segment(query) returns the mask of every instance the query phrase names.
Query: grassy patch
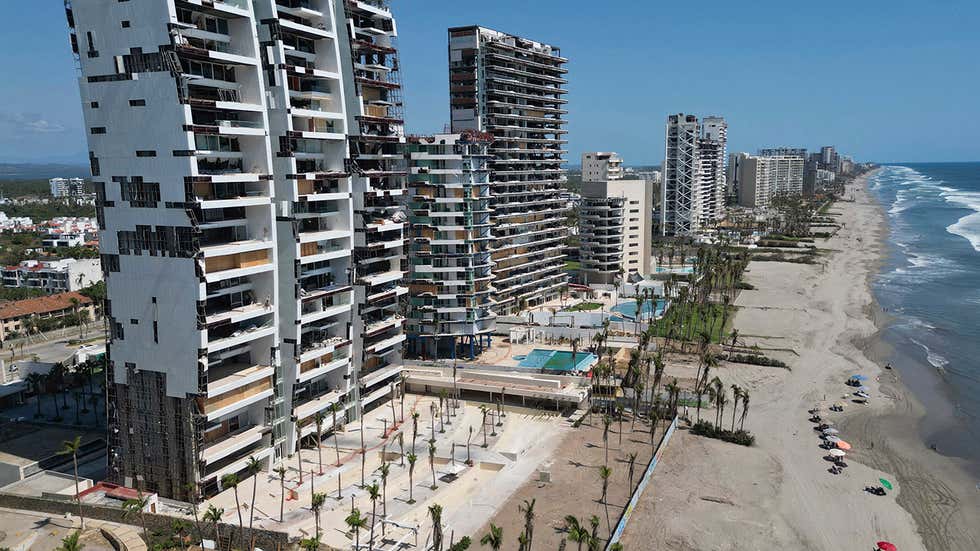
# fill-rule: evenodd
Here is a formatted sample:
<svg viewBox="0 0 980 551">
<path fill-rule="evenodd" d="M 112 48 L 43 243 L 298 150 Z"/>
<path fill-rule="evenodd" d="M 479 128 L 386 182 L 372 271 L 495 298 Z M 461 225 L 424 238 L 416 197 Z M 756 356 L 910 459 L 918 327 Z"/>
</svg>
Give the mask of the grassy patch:
<svg viewBox="0 0 980 551">
<path fill-rule="evenodd" d="M 578 261 L 565 261 L 564 271 L 577 271 L 581 269 L 581 263 Z"/>
<path fill-rule="evenodd" d="M 582 302 L 566 309 L 566 311 L 588 311 L 597 310 L 603 307 L 602 303 L 592 302 Z"/>
<path fill-rule="evenodd" d="M 722 322 L 724 318 L 724 305 L 719 304 L 697 305 L 679 305 L 671 304 L 664 316 L 654 322 L 655 335 L 659 337 L 666 337 L 669 329 L 673 327 L 675 331 L 675 338 L 681 338 L 687 340 L 697 340 L 702 332 L 708 332 L 712 342 L 718 343 L 723 341 L 727 334 Z M 734 307 L 730 305 L 726 325 L 730 323 L 734 316 Z"/>
</svg>

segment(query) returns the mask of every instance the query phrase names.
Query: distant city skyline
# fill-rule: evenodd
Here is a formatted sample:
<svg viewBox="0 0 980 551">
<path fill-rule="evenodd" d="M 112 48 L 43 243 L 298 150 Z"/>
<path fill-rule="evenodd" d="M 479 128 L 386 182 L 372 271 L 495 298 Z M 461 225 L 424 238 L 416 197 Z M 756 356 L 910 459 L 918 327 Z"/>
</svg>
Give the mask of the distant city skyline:
<svg viewBox="0 0 980 551">
<path fill-rule="evenodd" d="M 400 27 L 407 132 L 417 133 L 441 132 L 449 120 L 446 28 L 477 24 L 555 44 L 569 60 L 569 160 L 576 165 L 583 151 L 608 150 L 619 151 L 627 165 L 657 165 L 663 161 L 666 115 L 679 112 L 724 116 L 729 124 L 729 151 L 754 152 L 763 147 L 788 146 L 814 150 L 829 144 L 861 161 L 891 162 L 980 161 L 980 145 L 971 132 L 980 122 L 980 105 L 971 98 L 980 83 L 973 58 L 980 45 L 972 24 L 980 18 L 980 6 L 963 0 L 944 4 L 943 10 L 922 10 L 919 4 L 870 1 L 855 5 L 835 1 L 803 13 L 774 2 L 756 3 L 751 11 L 730 3 L 656 5 L 622 1 L 598 5 L 580 0 L 522 2 L 507 0 L 492 5 L 429 0 L 423 4 L 397 0 L 392 5 Z M 74 65 L 70 53 L 62 2 L 48 1 L 9 13 L 0 26 L 0 62 L 7 69 L 0 90 L 0 162 L 84 162 L 87 154 Z"/>
</svg>

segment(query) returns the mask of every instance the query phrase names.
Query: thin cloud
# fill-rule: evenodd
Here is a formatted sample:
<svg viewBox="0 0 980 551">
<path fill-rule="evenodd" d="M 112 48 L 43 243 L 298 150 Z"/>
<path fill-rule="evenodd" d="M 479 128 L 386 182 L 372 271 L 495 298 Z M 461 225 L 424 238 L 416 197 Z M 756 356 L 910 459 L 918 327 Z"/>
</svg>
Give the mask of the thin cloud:
<svg viewBox="0 0 980 551">
<path fill-rule="evenodd" d="M 10 130 L 17 131 L 23 131 L 40 134 L 57 133 L 64 132 L 66 129 L 64 125 L 41 118 L 40 115 L 24 113 L 0 113 L 0 126 L 5 127 Z"/>
</svg>

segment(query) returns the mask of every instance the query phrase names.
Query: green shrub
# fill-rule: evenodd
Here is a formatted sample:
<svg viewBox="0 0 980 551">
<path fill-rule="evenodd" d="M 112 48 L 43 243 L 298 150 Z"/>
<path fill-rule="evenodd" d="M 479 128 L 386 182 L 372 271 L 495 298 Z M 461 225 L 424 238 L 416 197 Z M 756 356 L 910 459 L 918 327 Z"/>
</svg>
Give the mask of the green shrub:
<svg viewBox="0 0 980 551">
<path fill-rule="evenodd" d="M 721 440 L 745 446 L 750 446 L 754 445 L 755 438 L 750 432 L 740 429 L 733 432 L 717 426 L 705 420 L 699 420 L 691 429 L 692 433 L 698 435 Z"/>
<path fill-rule="evenodd" d="M 723 360 L 735 363 L 739 363 L 772 367 L 789 368 L 788 364 L 780 360 L 766 357 L 767 356 L 748 354 L 734 354 L 730 356 L 720 354 L 715 357 L 719 360 Z"/>
</svg>

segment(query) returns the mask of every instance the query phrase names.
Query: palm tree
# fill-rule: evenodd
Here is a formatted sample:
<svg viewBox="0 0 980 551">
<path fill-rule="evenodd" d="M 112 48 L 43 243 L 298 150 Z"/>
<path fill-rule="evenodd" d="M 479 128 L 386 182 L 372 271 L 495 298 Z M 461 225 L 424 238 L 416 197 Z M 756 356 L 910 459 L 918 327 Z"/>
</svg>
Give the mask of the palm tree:
<svg viewBox="0 0 980 551">
<path fill-rule="evenodd" d="M 628 493 L 632 494 L 633 486 L 632 482 L 633 482 L 634 471 L 635 461 L 637 457 L 637 453 L 633 452 L 628 454 L 628 487 L 629 491 Z"/>
<path fill-rule="evenodd" d="M 75 499 L 77 503 L 81 530 L 85 529 L 84 517 L 80 498 L 78 469 L 77 456 L 81 446 L 81 436 L 77 436 L 72 440 L 63 441 L 62 448 L 57 454 L 60 455 L 71 455 L 73 463 L 75 488 Z"/>
<path fill-rule="evenodd" d="M 609 478 L 612 474 L 612 470 L 607 466 L 601 466 L 599 469 L 599 475 L 602 485 L 602 494 L 599 502 L 605 503 L 607 494 L 608 484 Z"/>
<path fill-rule="evenodd" d="M 732 384 L 731 388 L 733 392 L 733 407 L 731 428 L 731 432 L 734 432 L 734 429 L 739 400 L 741 399 L 742 393 L 741 389 L 738 385 Z"/>
<path fill-rule="evenodd" d="M 152 544 L 146 527 L 144 511 L 149 502 L 149 498 L 142 495 L 142 492 L 139 492 L 137 497 L 127 500 L 123 504 L 124 518 L 129 518 L 138 514 L 142 526 L 143 538 L 146 542 L 148 546 Z"/>
<path fill-rule="evenodd" d="M 482 429 L 484 438 L 484 442 L 482 446 L 483 448 L 487 448 L 488 446 L 487 442 L 486 421 L 488 413 L 488 409 L 483 404 L 479 408 L 482 414 Z"/>
<path fill-rule="evenodd" d="M 466 447 L 467 455 L 466 460 L 466 464 L 472 466 L 473 464 L 470 454 L 470 444 L 473 433 L 473 428 L 471 425 L 468 429 L 468 433 Z"/>
<path fill-rule="evenodd" d="M 486 546 L 490 546 L 493 551 L 499 551 L 500 548 L 503 542 L 503 533 L 502 529 L 491 522 L 488 533 L 483 536 L 480 541 L 481 545 Z"/>
<path fill-rule="evenodd" d="M 32 389 L 35 396 L 37 407 L 37 412 L 34 417 L 39 418 L 43 417 L 41 410 L 41 406 L 44 384 L 44 375 L 32 371 L 26 378 L 25 381 Z"/>
<path fill-rule="evenodd" d="M 434 551 L 441 551 L 443 543 L 443 536 L 441 518 L 443 507 L 438 504 L 433 504 L 428 509 L 432 520 L 433 526 L 432 540 L 433 542 L 431 549 Z"/>
<path fill-rule="evenodd" d="M 416 460 L 417 462 L 417 457 L 414 453 L 410 453 L 406 456 L 409 463 L 409 496 L 408 503 L 411 504 L 416 503 L 412 496 L 413 494 L 413 476 Z"/>
<path fill-rule="evenodd" d="M 175 518 L 171 522 L 171 531 L 179 540 L 181 548 L 185 550 L 187 549 L 186 535 L 190 525 L 184 520 Z"/>
<path fill-rule="evenodd" d="M 367 526 L 367 519 L 361 515 L 359 508 L 354 508 L 350 514 L 346 517 L 345 522 L 354 532 L 355 536 L 355 549 L 359 549 L 359 531 Z"/>
<path fill-rule="evenodd" d="M 731 345 L 729 350 L 728 359 L 729 361 L 731 358 L 733 353 L 736 346 L 739 333 L 738 329 L 733 329 L 731 333 Z"/>
<path fill-rule="evenodd" d="M 588 543 L 590 539 L 590 533 L 579 522 L 577 518 L 572 515 L 568 515 L 564 517 L 565 524 L 565 528 L 568 534 L 567 538 L 571 541 L 577 543 L 577 547 L 578 551 L 581 551 L 584 543 Z"/>
<path fill-rule="evenodd" d="M 284 511 L 285 489 L 285 477 L 287 470 L 284 465 L 279 465 L 273 471 L 278 475 L 280 483 L 281 489 L 280 512 L 280 523 L 284 523 Z"/>
<path fill-rule="evenodd" d="M 326 494 L 317 492 L 312 494 L 311 499 L 311 510 L 314 514 L 315 526 L 315 532 L 316 538 L 320 538 L 320 513 L 326 499 Z"/>
<path fill-rule="evenodd" d="M 314 417 L 314 421 L 316 430 L 316 435 L 318 458 L 319 475 L 323 475 L 322 460 L 322 436 L 323 424 L 326 418 L 325 414 L 321 411 L 317 411 Z"/>
<path fill-rule="evenodd" d="M 433 482 L 431 488 L 433 490 L 437 489 L 436 481 L 434 464 L 434 460 L 436 449 L 435 443 L 430 440 L 428 449 L 429 453 L 429 459 L 430 467 L 432 474 L 432 478 Z"/>
<path fill-rule="evenodd" d="M 62 539 L 61 544 L 55 551 L 80 551 L 84 548 L 84 544 L 80 543 L 79 539 L 81 532 L 80 530 L 76 530 Z"/>
<path fill-rule="evenodd" d="M 372 512 L 370 518 L 370 535 L 368 545 L 369 549 L 373 548 L 374 536 L 374 527 L 376 523 L 377 516 L 376 515 L 376 503 L 381 495 L 380 487 L 377 483 L 373 483 L 365 487 L 365 489 L 368 493 L 372 506 Z"/>
<path fill-rule="evenodd" d="M 537 499 L 533 499 L 529 501 L 524 499 L 523 505 L 519 505 L 519 511 L 524 515 L 524 533 L 526 536 L 526 541 L 525 550 L 530 551 L 533 540 L 533 532 L 535 516 L 534 507 Z"/>
<path fill-rule="evenodd" d="M 580 337 L 575 337 L 571 339 L 572 357 L 572 367 L 577 366 L 576 358 L 578 349 L 580 345 Z"/>
<path fill-rule="evenodd" d="M 303 471 L 301 455 L 302 443 L 302 431 L 303 425 L 302 420 L 298 419 L 295 421 L 296 441 L 297 465 L 299 473 L 299 485 L 303 485 Z"/>
<path fill-rule="evenodd" d="M 209 505 L 203 517 L 203 520 L 212 524 L 215 534 L 215 542 L 220 547 L 220 530 L 219 526 L 225 509 L 215 507 L 214 505 Z"/>
<path fill-rule="evenodd" d="M 255 502 L 257 491 L 257 485 L 258 475 L 262 467 L 261 462 L 253 456 L 249 456 L 246 467 L 247 473 L 253 478 L 253 488 L 249 513 L 250 514 L 249 531 L 250 543 L 249 548 L 254 548 L 254 540 L 253 523 L 255 506 Z"/>
<path fill-rule="evenodd" d="M 603 430 L 602 437 L 604 445 L 605 454 L 604 465 L 608 465 L 608 438 L 609 428 L 611 424 L 611 418 L 607 415 L 603 415 Z"/>
<path fill-rule="evenodd" d="M 419 411 L 412 411 L 411 417 L 413 422 L 412 433 L 412 453 L 415 453 L 416 449 L 416 442 L 418 430 L 418 420 L 420 416 Z"/>
<path fill-rule="evenodd" d="M 236 506 L 240 528 L 239 535 L 241 545 L 245 546 L 244 528 L 237 487 L 239 483 L 239 479 L 237 475 L 233 473 L 221 476 L 221 487 L 226 489 L 230 487 L 233 489 L 235 498 Z"/>
<path fill-rule="evenodd" d="M 741 417 L 740 426 L 740 430 L 744 430 L 744 422 L 748 412 L 749 406 L 749 391 L 743 391 L 742 400 L 743 407 Z"/>
<path fill-rule="evenodd" d="M 341 408 L 339 404 L 335 403 L 330 405 L 329 409 L 332 415 L 332 428 L 334 440 L 336 457 L 336 466 L 341 466 L 339 450 L 338 435 L 337 414 Z"/>
<path fill-rule="evenodd" d="M 382 485 L 382 504 L 383 516 L 387 516 L 386 505 L 386 493 L 387 479 L 389 475 L 390 471 L 390 466 L 387 462 L 382 464 L 379 468 Z"/>
<path fill-rule="evenodd" d="M 307 551 L 318 551 L 320 547 L 320 541 L 318 537 L 308 538 L 300 540 L 299 545 L 302 550 Z"/>
<path fill-rule="evenodd" d="M 203 538 L 200 524 L 198 502 L 200 498 L 197 484 L 192 482 L 184 485 L 189 497 L 194 518 L 195 529 L 197 536 L 197 541 L 200 542 Z"/>
</svg>

